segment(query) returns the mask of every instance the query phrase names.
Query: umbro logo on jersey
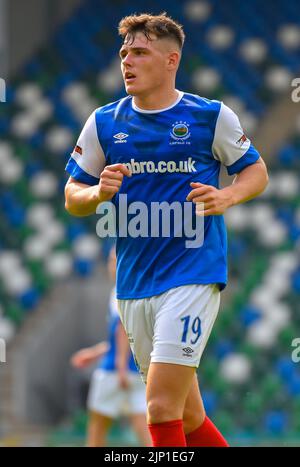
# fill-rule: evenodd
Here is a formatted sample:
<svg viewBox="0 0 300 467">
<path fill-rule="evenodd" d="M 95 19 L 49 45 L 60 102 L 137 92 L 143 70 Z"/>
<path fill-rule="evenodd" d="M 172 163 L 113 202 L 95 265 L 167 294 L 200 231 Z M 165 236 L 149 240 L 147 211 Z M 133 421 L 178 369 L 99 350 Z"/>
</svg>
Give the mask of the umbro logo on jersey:
<svg viewBox="0 0 300 467">
<path fill-rule="evenodd" d="M 127 141 L 127 139 L 126 138 L 130 135 L 121 132 L 113 136 L 115 139 L 115 143 L 126 143 Z"/>
<path fill-rule="evenodd" d="M 189 357 L 193 356 L 191 355 L 194 351 L 194 350 L 188 347 L 182 349 L 184 352 L 183 356 Z"/>
</svg>

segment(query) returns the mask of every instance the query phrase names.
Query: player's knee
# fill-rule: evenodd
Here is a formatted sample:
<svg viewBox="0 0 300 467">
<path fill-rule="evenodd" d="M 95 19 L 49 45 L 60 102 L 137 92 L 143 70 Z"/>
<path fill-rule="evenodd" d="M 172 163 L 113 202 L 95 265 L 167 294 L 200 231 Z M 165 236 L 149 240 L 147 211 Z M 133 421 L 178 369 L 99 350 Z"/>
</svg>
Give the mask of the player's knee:
<svg viewBox="0 0 300 467">
<path fill-rule="evenodd" d="M 185 433 L 189 433 L 195 430 L 200 426 L 201 426 L 204 421 L 206 415 L 205 412 L 204 408 L 201 410 L 197 410 L 197 411 L 190 409 L 185 409 L 183 415 L 183 421 L 184 431 Z"/>
<path fill-rule="evenodd" d="M 172 420 L 182 418 L 182 410 L 175 406 L 174 402 L 161 398 L 156 398 L 148 401 L 147 405 L 148 417 L 148 423 L 161 423 Z"/>
</svg>

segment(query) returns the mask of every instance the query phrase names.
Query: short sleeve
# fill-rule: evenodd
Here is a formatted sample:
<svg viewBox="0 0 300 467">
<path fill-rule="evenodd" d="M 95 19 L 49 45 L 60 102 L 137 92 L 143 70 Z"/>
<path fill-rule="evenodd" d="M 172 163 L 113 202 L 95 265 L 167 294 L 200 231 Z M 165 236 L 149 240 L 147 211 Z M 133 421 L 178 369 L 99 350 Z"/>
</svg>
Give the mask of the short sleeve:
<svg viewBox="0 0 300 467">
<path fill-rule="evenodd" d="M 228 107 L 222 102 L 216 124 L 214 138 L 212 146 L 213 157 L 226 166 L 228 174 L 232 175 L 239 172 L 249 165 L 253 164 L 259 159 L 260 155 L 245 135 L 240 123 L 238 116 Z"/>
<path fill-rule="evenodd" d="M 65 169 L 69 174 L 71 176 L 80 182 L 91 185 L 95 185 L 99 183 L 100 175 L 106 164 L 105 156 L 98 137 L 96 123 L 96 112 L 93 112 L 85 124 L 74 149 L 68 162 Z"/>
</svg>

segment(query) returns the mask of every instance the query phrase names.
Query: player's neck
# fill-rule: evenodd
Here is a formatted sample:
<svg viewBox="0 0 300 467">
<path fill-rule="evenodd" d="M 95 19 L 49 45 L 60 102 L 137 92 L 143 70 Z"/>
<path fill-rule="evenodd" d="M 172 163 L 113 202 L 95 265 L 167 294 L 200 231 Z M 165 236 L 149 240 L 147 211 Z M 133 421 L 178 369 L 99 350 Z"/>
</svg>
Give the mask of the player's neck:
<svg viewBox="0 0 300 467">
<path fill-rule="evenodd" d="M 175 89 L 171 89 L 169 92 L 163 91 L 142 96 L 134 96 L 133 99 L 135 106 L 142 110 L 157 110 L 166 108 L 170 107 L 175 103 L 179 96 L 179 92 Z"/>
</svg>

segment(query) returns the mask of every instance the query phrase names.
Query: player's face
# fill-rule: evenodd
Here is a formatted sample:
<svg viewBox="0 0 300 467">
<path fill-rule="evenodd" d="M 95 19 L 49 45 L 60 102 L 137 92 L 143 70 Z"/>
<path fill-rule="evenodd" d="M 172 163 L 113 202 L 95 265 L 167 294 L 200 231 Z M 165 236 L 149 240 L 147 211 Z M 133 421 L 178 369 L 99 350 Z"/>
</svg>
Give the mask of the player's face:
<svg viewBox="0 0 300 467">
<path fill-rule="evenodd" d="M 146 95 L 164 86 L 166 81 L 170 79 L 170 75 L 168 65 L 169 51 L 165 41 L 156 39 L 149 41 L 143 33 L 137 33 L 133 41 L 125 41 L 120 51 L 121 63 L 121 68 L 127 94 L 138 96 Z"/>
</svg>

